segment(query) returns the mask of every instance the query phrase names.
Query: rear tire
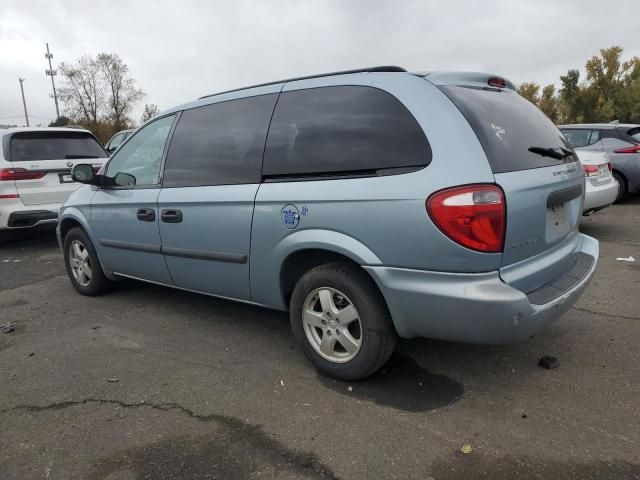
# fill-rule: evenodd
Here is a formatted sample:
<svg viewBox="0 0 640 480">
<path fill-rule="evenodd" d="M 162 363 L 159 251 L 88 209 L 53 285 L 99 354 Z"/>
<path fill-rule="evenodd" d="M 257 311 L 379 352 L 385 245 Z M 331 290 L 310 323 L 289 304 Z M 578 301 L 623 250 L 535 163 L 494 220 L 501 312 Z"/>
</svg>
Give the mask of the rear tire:
<svg viewBox="0 0 640 480">
<path fill-rule="evenodd" d="M 88 296 L 95 296 L 100 295 L 108 291 L 113 287 L 113 283 L 105 276 L 93 244 L 84 230 L 78 226 L 70 230 L 65 237 L 63 246 L 64 250 L 64 257 L 66 270 L 73 286 L 80 294 Z"/>
<path fill-rule="evenodd" d="M 396 335 L 386 303 L 372 279 L 361 269 L 343 262 L 336 262 L 315 267 L 303 275 L 295 286 L 290 303 L 290 321 L 295 339 L 307 357 L 322 374 L 343 380 L 359 380 L 371 375 L 385 364 L 395 348 Z"/>
<path fill-rule="evenodd" d="M 617 181 L 619 186 L 618 190 L 618 194 L 616 198 L 615 203 L 621 202 L 626 196 L 628 192 L 628 187 L 626 179 L 623 175 L 615 171 L 612 174 Z"/>
</svg>

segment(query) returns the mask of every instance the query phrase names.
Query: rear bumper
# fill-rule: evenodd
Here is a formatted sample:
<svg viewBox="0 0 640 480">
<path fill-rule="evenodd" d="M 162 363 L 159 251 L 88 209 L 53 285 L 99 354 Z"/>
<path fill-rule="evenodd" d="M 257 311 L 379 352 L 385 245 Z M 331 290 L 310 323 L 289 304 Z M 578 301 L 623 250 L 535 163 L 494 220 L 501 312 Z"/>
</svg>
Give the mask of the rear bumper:
<svg viewBox="0 0 640 480">
<path fill-rule="evenodd" d="M 387 301 L 397 332 L 403 338 L 425 337 L 451 341 L 482 344 L 510 344 L 526 339 L 563 314 L 575 303 L 590 281 L 596 268 L 599 248 L 596 239 L 583 235 L 579 252 L 593 259 L 581 273 L 581 278 L 572 277 L 573 281 L 565 283 L 563 274 L 540 289 L 557 288 L 557 296 L 543 304 L 535 304 L 535 292 L 524 293 L 503 282 L 498 272 L 475 274 L 445 273 L 372 266 L 365 267 L 375 280 Z M 562 289 L 563 284 L 569 287 Z"/>
<path fill-rule="evenodd" d="M 9 201 L 3 201 L 0 205 L 0 230 L 11 229 L 19 229 L 30 228 L 45 224 L 57 223 L 60 204 L 50 204 L 27 207 L 18 199 Z"/>
<path fill-rule="evenodd" d="M 618 193 L 618 183 L 613 177 L 610 181 L 602 185 L 594 186 L 589 179 L 585 183 L 586 187 L 585 192 L 585 200 L 583 209 L 583 213 L 601 209 L 614 203 Z"/>
</svg>

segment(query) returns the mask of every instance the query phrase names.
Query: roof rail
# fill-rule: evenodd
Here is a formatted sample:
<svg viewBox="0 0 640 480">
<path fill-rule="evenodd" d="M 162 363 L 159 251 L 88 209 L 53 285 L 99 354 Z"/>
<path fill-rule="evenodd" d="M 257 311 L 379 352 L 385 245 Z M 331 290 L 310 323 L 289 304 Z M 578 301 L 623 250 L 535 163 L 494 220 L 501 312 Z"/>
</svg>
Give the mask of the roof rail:
<svg viewBox="0 0 640 480">
<path fill-rule="evenodd" d="M 301 80 L 323 77 L 358 73 L 381 72 L 406 72 L 406 69 L 396 66 L 377 66 L 373 67 L 333 72 L 291 78 L 254 85 L 229 90 L 215 93 L 199 97 L 199 99 L 202 99 L 217 95 L 243 90 L 277 84 Z"/>
</svg>

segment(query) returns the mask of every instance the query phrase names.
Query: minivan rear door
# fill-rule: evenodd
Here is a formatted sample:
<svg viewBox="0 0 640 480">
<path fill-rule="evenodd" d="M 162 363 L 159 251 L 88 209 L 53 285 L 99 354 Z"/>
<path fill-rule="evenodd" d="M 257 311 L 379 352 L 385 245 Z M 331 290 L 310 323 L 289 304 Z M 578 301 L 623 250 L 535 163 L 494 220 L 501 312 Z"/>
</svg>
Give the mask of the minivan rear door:
<svg viewBox="0 0 640 480">
<path fill-rule="evenodd" d="M 72 191 L 80 185 L 72 181 L 70 173 L 73 166 L 78 163 L 90 163 L 100 167 L 109 156 L 93 135 L 89 131 L 49 130 L 38 131 L 16 132 L 9 139 L 9 158 L 14 169 L 18 170 L 16 185 L 18 193 L 24 205 L 37 205 L 63 203 Z"/>
<path fill-rule="evenodd" d="M 471 125 L 484 149 L 494 174 L 495 182 L 504 190 L 507 207 L 507 223 L 501 272 L 508 282 L 526 291 L 535 289 L 549 281 L 568 267 L 574 259 L 575 242 L 579 240 L 578 227 L 581 216 L 584 193 L 584 176 L 575 152 L 558 129 L 539 109 L 510 89 L 442 84 L 441 89 L 457 106 Z M 509 281 L 509 266 L 522 264 L 545 252 L 549 253 L 546 267 L 537 272 L 532 265 L 526 275 L 512 276 L 513 283 Z"/>
</svg>

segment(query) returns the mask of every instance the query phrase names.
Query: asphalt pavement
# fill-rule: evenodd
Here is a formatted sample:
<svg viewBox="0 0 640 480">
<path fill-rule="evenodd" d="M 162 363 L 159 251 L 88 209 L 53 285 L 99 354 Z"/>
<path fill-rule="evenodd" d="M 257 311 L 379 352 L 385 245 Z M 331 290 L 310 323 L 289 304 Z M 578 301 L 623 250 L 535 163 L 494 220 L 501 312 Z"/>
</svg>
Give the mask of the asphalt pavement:
<svg viewBox="0 0 640 480">
<path fill-rule="evenodd" d="M 16 321 L 15 331 L 0 335 L 0 479 L 242 479 L 247 478 L 370 479 L 374 478 L 467 479 L 640 479 L 640 196 L 584 219 L 581 230 L 601 240 L 601 256 L 594 280 L 580 301 L 565 316 L 529 340 L 515 346 L 486 347 L 425 340 L 401 341 L 389 364 L 372 378 L 359 382 L 342 382 L 319 376 L 294 345 L 286 314 L 132 281 L 122 282 L 115 291 L 98 298 L 81 297 L 70 286 L 52 229 L 0 236 L 0 323 Z M 543 355 L 557 356 L 560 367 L 549 371 L 537 365 Z M 633 255 L 635 263 L 616 260 Z"/>
</svg>

